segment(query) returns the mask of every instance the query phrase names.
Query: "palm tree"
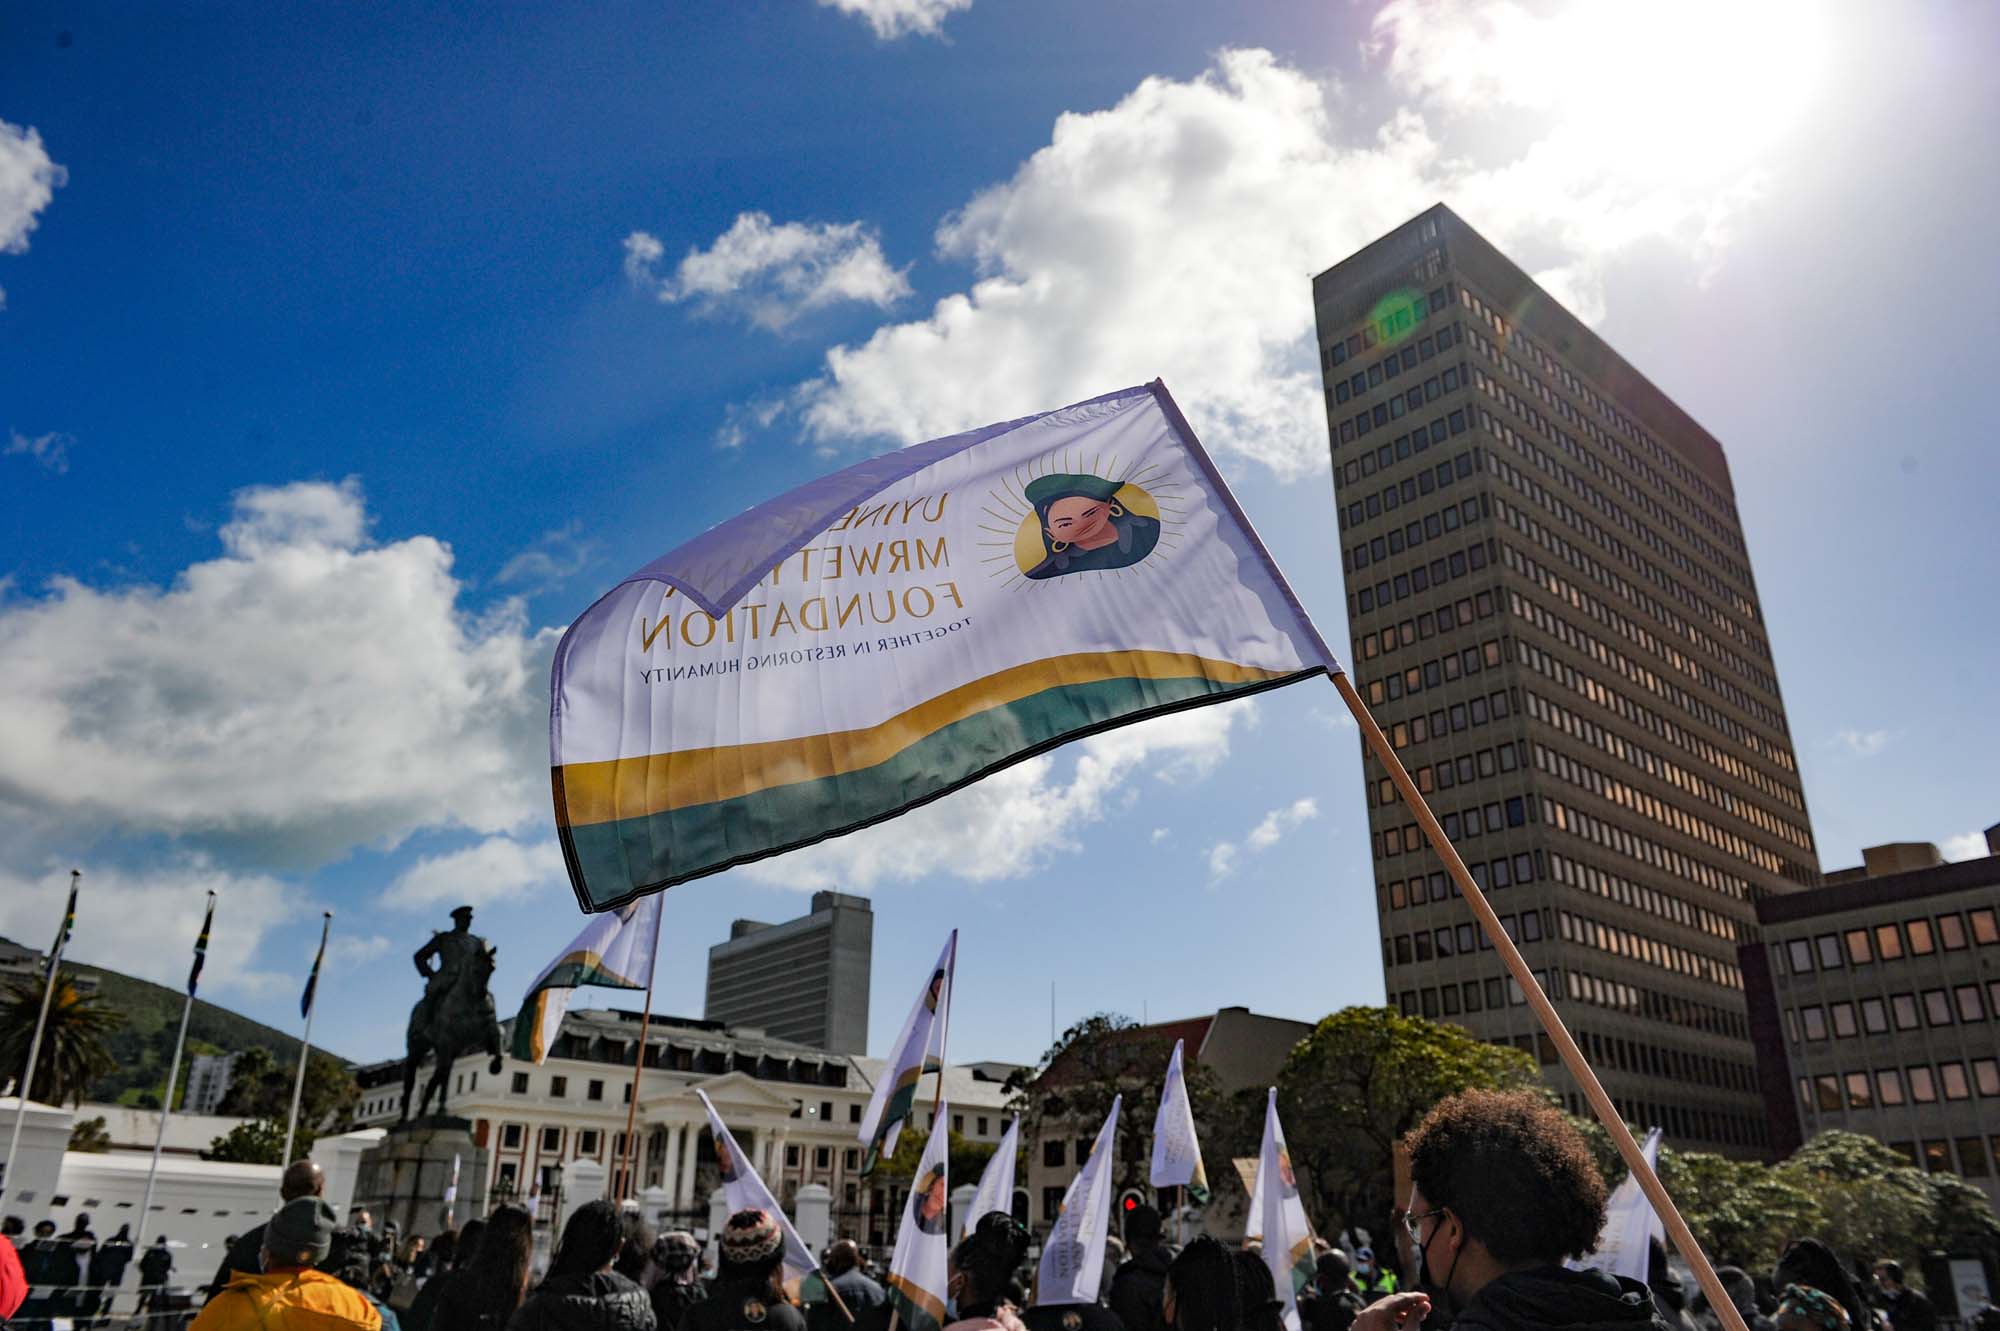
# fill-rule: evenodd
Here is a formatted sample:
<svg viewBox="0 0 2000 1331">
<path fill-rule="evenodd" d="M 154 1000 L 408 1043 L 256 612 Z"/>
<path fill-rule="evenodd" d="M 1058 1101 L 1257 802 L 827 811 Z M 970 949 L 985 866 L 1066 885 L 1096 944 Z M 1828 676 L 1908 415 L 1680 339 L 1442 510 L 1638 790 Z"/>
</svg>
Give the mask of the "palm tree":
<svg viewBox="0 0 2000 1331">
<path fill-rule="evenodd" d="M 117 1066 L 104 1038 L 124 1024 L 124 1017 L 95 994 L 80 992 L 67 977 L 57 978 L 28 1098 L 41 1103 L 58 1104 L 65 1100 L 79 1105 L 92 1084 Z M 43 976 L 16 982 L 0 1003 L 0 1081 L 17 1083 L 25 1066 L 47 983 Z"/>
</svg>

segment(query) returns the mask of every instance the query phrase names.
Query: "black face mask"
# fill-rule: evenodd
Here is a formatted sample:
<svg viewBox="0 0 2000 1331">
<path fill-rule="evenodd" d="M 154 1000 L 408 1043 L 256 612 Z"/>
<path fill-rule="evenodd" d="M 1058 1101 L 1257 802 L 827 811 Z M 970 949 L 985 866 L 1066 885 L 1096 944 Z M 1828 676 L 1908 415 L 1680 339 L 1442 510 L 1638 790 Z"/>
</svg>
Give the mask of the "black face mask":
<svg viewBox="0 0 2000 1331">
<path fill-rule="evenodd" d="M 1444 1326 L 1456 1320 L 1459 1310 L 1449 1290 L 1449 1285 L 1465 1247 L 1462 1239 L 1443 1282 L 1433 1282 L 1428 1265 L 1428 1248 L 1442 1230 L 1444 1217 L 1440 1213 L 1430 1236 L 1418 1249 L 1417 1288 L 1431 1298 L 1432 1310 L 1428 1323 Z"/>
</svg>

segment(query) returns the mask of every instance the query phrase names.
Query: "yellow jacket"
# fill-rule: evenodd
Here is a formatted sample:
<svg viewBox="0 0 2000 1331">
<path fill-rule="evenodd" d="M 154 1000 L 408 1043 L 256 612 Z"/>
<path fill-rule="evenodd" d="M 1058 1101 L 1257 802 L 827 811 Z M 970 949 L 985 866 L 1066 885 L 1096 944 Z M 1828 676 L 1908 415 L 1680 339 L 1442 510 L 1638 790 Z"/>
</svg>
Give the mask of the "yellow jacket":
<svg viewBox="0 0 2000 1331">
<path fill-rule="evenodd" d="M 381 1331 L 381 1316 L 361 1293 L 321 1271 L 306 1269 L 257 1274 L 239 1273 L 201 1311 L 189 1331 Z"/>
</svg>

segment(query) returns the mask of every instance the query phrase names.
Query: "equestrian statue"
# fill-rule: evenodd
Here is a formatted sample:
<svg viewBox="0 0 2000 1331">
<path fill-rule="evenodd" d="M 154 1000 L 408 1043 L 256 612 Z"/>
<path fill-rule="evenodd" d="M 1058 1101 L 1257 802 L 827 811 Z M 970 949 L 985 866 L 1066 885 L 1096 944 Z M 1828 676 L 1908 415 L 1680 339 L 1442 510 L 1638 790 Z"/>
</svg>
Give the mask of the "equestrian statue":
<svg viewBox="0 0 2000 1331">
<path fill-rule="evenodd" d="M 478 1049 L 490 1054 L 489 1073 L 496 1076 L 502 1068 L 499 1025 L 488 985 L 495 966 L 495 949 L 469 930 L 474 910 L 467 904 L 452 911 L 453 930 L 437 933 L 413 955 L 414 964 L 427 983 L 424 995 L 412 1011 L 407 1031 L 403 1089 L 399 1121 L 407 1122 L 419 1064 L 434 1053 L 435 1067 L 418 1107 L 419 1118 L 427 1115 L 434 1093 L 439 1115 L 445 1112 L 451 1068 L 459 1055 Z"/>
</svg>

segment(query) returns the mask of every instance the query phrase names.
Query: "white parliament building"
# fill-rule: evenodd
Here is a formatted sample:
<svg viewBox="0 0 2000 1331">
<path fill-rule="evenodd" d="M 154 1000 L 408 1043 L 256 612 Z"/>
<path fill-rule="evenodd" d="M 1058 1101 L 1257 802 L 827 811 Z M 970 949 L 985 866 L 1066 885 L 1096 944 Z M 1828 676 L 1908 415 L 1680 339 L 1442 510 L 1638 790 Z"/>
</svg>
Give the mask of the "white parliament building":
<svg viewBox="0 0 2000 1331">
<path fill-rule="evenodd" d="M 485 1193 L 492 1202 L 537 1200 L 538 1223 L 566 1212 L 561 1193 L 564 1171 L 585 1160 L 602 1170 L 607 1196 L 645 1200 L 657 1217 L 691 1230 L 706 1230 L 719 1171 L 698 1089 L 706 1094 L 782 1205 L 790 1210 L 801 1187 L 818 1183 L 831 1195 L 831 1232 L 880 1249 L 892 1244 L 907 1182 L 862 1178 L 858 1125 L 886 1060 L 824 1050 L 718 1022 L 654 1015 L 648 1028 L 635 1131 L 640 1141 L 635 1179 L 626 1180 L 621 1162 L 641 1014 L 611 1008 L 568 1012 L 547 1061 L 540 1066 L 508 1057 L 497 1077 L 486 1072 L 484 1056 L 464 1056 L 454 1070 L 448 1113 L 469 1120 L 490 1172 Z M 1011 1118 L 1005 1081 L 1017 1065 L 978 1062 L 945 1069 L 947 1128 L 972 1142 L 997 1143 Z M 387 1127 L 397 1120 L 404 1062 L 397 1060 L 361 1068 L 360 1128 Z M 925 1080 L 918 1123 L 930 1127 L 932 1081 Z M 1015 1213 L 1027 1218 L 1027 1193 L 1016 1191 Z"/>
</svg>

